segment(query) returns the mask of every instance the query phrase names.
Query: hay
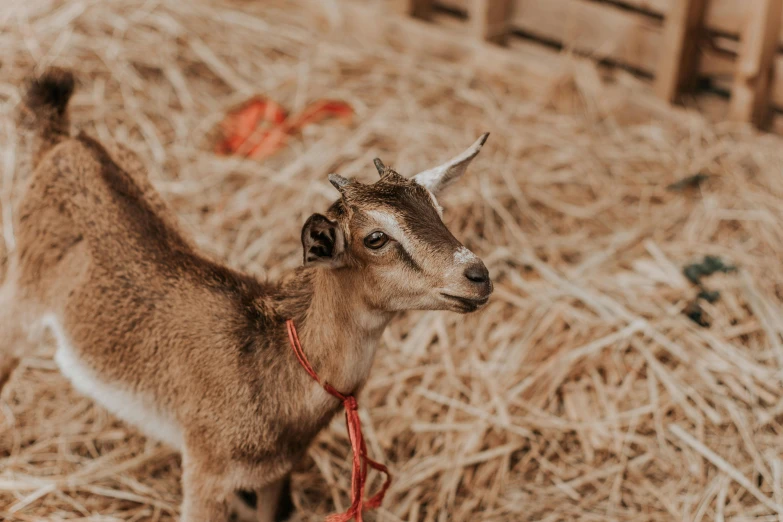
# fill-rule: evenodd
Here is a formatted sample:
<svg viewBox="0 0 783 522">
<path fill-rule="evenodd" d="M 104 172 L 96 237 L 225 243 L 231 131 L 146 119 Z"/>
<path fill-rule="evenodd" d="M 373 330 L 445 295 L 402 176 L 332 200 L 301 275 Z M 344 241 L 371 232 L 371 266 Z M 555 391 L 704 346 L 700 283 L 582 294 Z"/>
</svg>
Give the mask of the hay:
<svg viewBox="0 0 783 522">
<path fill-rule="evenodd" d="M 308 213 L 325 207 L 335 195 L 325 180 L 329 171 L 373 180 L 373 155 L 406 172 L 424 168 L 467 145 L 484 129 L 493 134 L 469 176 L 444 199 L 446 218 L 455 235 L 486 259 L 498 288 L 488 308 L 479 314 L 408 313 L 388 329 L 361 404 L 371 454 L 389 464 L 396 478 L 378 520 L 783 520 L 782 376 L 783 364 L 783 149 L 780 139 L 728 124 L 711 125 L 697 115 L 662 108 L 633 86 L 604 84 L 595 72 L 579 64 L 567 65 L 555 83 L 537 86 L 545 95 L 532 98 L 522 77 L 475 72 L 457 57 L 435 57 L 404 38 L 357 39 L 340 25 L 345 19 L 341 1 L 304 4 L 277 2 L 85 0 L 69 2 L 7 2 L 0 12 L 0 140 L 2 225 L 1 259 L 13 245 L 12 205 L 28 172 L 23 144 L 13 125 L 22 77 L 51 63 L 74 68 L 83 82 L 73 102 L 74 121 L 102 139 L 126 142 L 143 155 L 155 183 L 208 251 L 253 274 L 275 277 L 299 263 L 298 228 Z M 180 459 L 166 447 L 150 442 L 75 392 L 51 362 L 51 339 L 27 357 L 4 391 L 0 407 L 0 516 L 10 520 L 172 520 L 180 503 Z M 320 97 L 345 99 L 357 110 L 354 126 L 314 125 L 285 151 L 262 163 L 213 156 L 214 128 L 226 110 L 257 92 L 295 110 Z M 350 466 L 348 445 L 340 419 L 319 437 L 294 477 L 294 500 L 306 520 L 346 507 Z M 682 266 L 714 255 L 738 267 L 738 272 L 712 275 L 705 282 L 721 299 L 699 304 L 709 327 L 700 327 L 683 313 L 699 291 L 681 275 Z M 701 172 L 708 177 L 677 192 L 665 187 Z"/>
</svg>

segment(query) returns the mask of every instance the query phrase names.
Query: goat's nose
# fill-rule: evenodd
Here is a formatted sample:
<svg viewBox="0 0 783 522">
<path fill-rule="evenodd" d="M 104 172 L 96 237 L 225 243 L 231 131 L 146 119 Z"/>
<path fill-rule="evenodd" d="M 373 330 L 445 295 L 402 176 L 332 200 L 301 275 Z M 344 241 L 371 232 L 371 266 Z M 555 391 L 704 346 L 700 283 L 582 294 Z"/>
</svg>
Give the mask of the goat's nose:
<svg viewBox="0 0 783 522">
<path fill-rule="evenodd" d="M 476 263 L 467 268 L 464 273 L 465 277 L 472 282 L 477 283 L 486 283 L 489 279 L 489 273 L 486 267 L 483 263 Z"/>
</svg>

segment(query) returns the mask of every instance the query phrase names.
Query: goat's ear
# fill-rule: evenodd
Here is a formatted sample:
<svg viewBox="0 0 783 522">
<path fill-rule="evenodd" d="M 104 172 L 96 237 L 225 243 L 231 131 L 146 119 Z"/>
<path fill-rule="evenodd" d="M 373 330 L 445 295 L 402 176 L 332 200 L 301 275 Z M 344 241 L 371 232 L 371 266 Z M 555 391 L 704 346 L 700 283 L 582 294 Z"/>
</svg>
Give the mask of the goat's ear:
<svg viewBox="0 0 783 522">
<path fill-rule="evenodd" d="M 484 133 L 481 137 L 468 148 L 460 154 L 443 164 L 415 175 L 412 179 L 432 192 L 436 195 L 464 174 L 468 166 L 473 159 L 480 151 L 490 133 Z"/>
<path fill-rule="evenodd" d="M 322 266 L 336 268 L 344 264 L 345 239 L 341 227 L 335 222 L 330 220 L 321 214 L 315 213 L 308 218 L 303 227 L 301 234 L 301 239 L 303 247 L 304 266 Z"/>
</svg>

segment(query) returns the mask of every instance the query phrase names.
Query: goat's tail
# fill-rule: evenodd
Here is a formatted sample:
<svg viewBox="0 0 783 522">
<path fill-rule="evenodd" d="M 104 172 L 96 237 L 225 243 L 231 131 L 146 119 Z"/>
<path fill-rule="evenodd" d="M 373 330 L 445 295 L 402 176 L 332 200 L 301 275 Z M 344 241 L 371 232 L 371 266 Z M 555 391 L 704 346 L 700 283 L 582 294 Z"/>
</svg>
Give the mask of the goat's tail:
<svg viewBox="0 0 783 522">
<path fill-rule="evenodd" d="M 70 136 L 70 121 L 68 113 L 68 103 L 73 93 L 75 84 L 74 75 L 70 71 L 53 67 L 46 70 L 41 76 L 29 80 L 24 104 L 26 111 L 32 115 L 30 124 L 35 134 L 33 164 L 37 165 L 42 156 L 53 147 Z"/>
</svg>

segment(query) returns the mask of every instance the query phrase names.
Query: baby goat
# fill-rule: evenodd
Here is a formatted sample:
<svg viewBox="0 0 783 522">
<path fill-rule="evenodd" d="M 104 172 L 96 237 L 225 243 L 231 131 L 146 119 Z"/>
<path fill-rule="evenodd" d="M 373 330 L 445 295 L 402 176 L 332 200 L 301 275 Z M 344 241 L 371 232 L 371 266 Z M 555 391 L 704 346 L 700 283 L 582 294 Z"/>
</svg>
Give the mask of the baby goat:
<svg viewBox="0 0 783 522">
<path fill-rule="evenodd" d="M 17 243 L 0 296 L 0 369 L 10 370 L 29 345 L 28 330 L 41 323 L 51 329 L 57 341 L 56 363 L 76 388 L 139 429 L 181 451 L 183 466 L 182 521 L 219 522 L 229 520 L 229 505 L 238 490 L 257 498 L 257 521 L 274 520 L 282 485 L 315 436 L 329 423 L 342 404 L 306 374 L 290 345 L 285 322 L 291 320 L 299 333 L 304 353 L 321 379 L 345 394 L 356 394 L 366 382 L 382 332 L 396 312 L 407 310 L 449 310 L 464 313 L 476 311 L 486 303 L 493 289 L 486 266 L 451 234 L 442 221 L 436 194 L 461 176 L 484 144 L 486 134 L 456 158 L 408 179 L 375 160 L 380 179 L 371 185 L 333 175 L 329 179 L 341 196 L 325 213 L 309 216 L 301 231 L 304 264 L 277 283 L 260 281 L 210 260 L 182 231 L 175 215 L 152 186 L 138 159 L 122 147 L 107 148 L 86 134 L 70 137 L 67 105 L 75 84 L 71 73 L 52 68 L 30 84 L 24 107 L 36 130 L 33 174 L 17 209 Z"/>
</svg>

